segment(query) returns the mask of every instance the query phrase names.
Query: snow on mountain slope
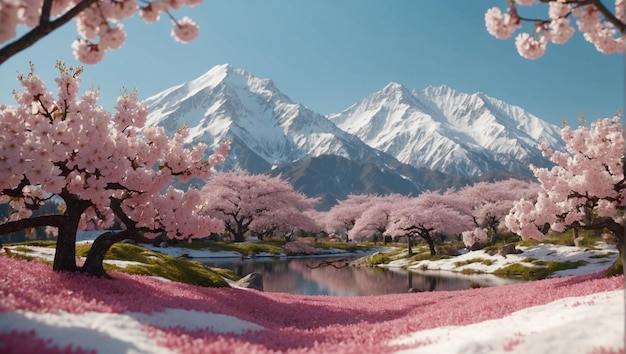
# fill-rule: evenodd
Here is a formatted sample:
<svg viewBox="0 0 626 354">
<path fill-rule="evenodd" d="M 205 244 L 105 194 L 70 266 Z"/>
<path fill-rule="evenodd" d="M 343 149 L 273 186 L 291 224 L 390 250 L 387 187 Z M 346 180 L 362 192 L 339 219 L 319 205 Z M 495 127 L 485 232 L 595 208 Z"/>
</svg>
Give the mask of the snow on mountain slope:
<svg viewBox="0 0 626 354">
<path fill-rule="evenodd" d="M 168 89 L 145 100 L 149 110 L 148 125 L 161 125 L 170 133 L 184 124 L 188 124 L 190 130 L 189 143 L 205 142 L 209 147 L 226 140 L 231 140 L 231 153 L 225 165 L 227 169 L 242 168 L 254 173 L 267 171 L 273 166 L 323 154 L 331 154 L 353 159 L 373 158 L 381 153 L 365 144 L 356 137 L 341 130 L 323 116 L 312 111 L 302 105 L 293 102 L 276 88 L 271 80 L 257 78 L 243 70 L 227 64 L 214 67 L 198 78 Z"/>
<path fill-rule="evenodd" d="M 465 94 L 444 86 L 411 91 L 398 83 L 391 83 L 384 88 L 338 114 L 329 115 L 328 118 L 344 130 L 355 135 L 371 146 L 394 156 L 400 161 L 416 167 L 423 167 L 455 175 L 478 176 L 488 172 L 503 170 L 522 175 L 531 175 L 528 165 L 549 166 L 550 162 L 543 156 L 537 146 L 539 139 L 556 149 L 562 149 L 564 145 L 560 138 L 559 129 L 526 112 L 520 108 L 482 94 Z"/>
<path fill-rule="evenodd" d="M 371 162 L 379 166 L 398 166 L 399 161 L 417 168 L 422 167 L 459 176 L 474 177 L 490 172 L 505 171 L 518 175 L 531 175 L 528 165 L 547 166 L 551 165 L 537 147 L 539 139 L 557 150 L 564 147 L 557 128 L 519 108 L 481 93 L 465 94 L 444 86 L 411 91 L 396 82 L 390 84 L 340 113 L 325 117 L 291 100 L 277 89 L 271 80 L 258 78 L 241 69 L 225 64 L 212 68 L 200 77 L 165 90 L 145 100 L 149 110 L 148 125 L 162 125 L 170 134 L 186 123 L 190 129 L 189 143 L 203 142 L 212 147 L 225 140 L 231 140 L 231 154 L 224 165 L 225 169 L 245 168 L 253 173 L 265 172 L 278 165 L 324 155 L 335 155 L 354 160 Z"/>
</svg>

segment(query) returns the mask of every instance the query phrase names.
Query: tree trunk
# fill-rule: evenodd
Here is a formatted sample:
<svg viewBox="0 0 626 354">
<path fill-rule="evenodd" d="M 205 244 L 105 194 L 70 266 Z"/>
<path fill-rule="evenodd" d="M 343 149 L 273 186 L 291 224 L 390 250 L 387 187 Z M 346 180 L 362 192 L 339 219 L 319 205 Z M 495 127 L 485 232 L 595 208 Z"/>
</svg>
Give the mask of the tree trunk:
<svg viewBox="0 0 626 354">
<path fill-rule="evenodd" d="M 421 236 L 427 243 L 429 247 L 430 253 L 431 256 L 435 256 L 437 253 L 435 247 L 434 239 L 429 235 L 428 234 L 426 235 L 421 235 Z"/>
<path fill-rule="evenodd" d="M 53 271 L 77 271 L 76 258 L 76 236 L 77 228 L 72 228 L 68 225 L 59 228 L 57 238 L 56 249 L 53 264 Z"/>
<path fill-rule="evenodd" d="M 91 205 L 90 201 L 81 200 L 70 194 L 65 192 L 60 195 L 64 200 L 66 204 L 66 209 L 63 215 L 64 220 L 64 224 L 58 228 L 58 232 L 56 248 L 53 264 L 53 270 L 58 271 L 75 271 L 78 269 L 76 265 L 76 235 L 81 216 L 87 208 Z"/>
<path fill-rule="evenodd" d="M 80 271 L 96 277 L 100 277 L 111 278 L 106 272 L 103 267 L 104 258 L 112 245 L 126 238 L 131 238 L 134 233 L 127 230 L 118 233 L 110 232 L 106 232 L 97 237 L 94 241 L 89 251 L 84 264 L 81 268 Z"/>
<path fill-rule="evenodd" d="M 238 233 L 233 233 L 234 238 L 234 242 L 243 242 L 245 241 L 245 237 L 244 237 L 243 233 L 237 232 Z"/>
<path fill-rule="evenodd" d="M 407 239 L 408 252 L 408 256 L 412 256 L 413 255 L 412 248 L 411 236 L 410 235 L 406 235 Z"/>
</svg>

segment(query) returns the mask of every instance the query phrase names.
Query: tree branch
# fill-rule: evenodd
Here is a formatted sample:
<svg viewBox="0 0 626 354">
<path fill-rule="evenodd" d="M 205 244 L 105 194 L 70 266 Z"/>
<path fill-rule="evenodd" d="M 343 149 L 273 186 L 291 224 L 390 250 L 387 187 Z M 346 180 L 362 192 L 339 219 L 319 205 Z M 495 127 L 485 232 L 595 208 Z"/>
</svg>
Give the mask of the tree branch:
<svg viewBox="0 0 626 354">
<path fill-rule="evenodd" d="M 566 4 L 575 5 L 579 6 L 592 5 L 603 15 L 605 19 L 616 27 L 620 32 L 620 33 L 625 34 L 626 30 L 626 24 L 619 19 L 599 0 L 569 0 L 564 2 Z M 518 17 L 521 19 L 519 20 L 539 22 L 544 23 L 550 22 L 552 20 L 535 20 Z M 539 0 L 543 3 L 548 3 L 555 2 L 558 0 Z"/>
<path fill-rule="evenodd" d="M 39 25 L 35 27 L 30 31 L 18 39 L 12 42 L 0 49 L 0 65 L 13 56 L 31 46 L 44 37 L 65 24 L 85 9 L 90 6 L 98 0 L 83 0 L 77 4 L 71 9 L 51 23 L 49 20 L 49 15 L 50 9 L 46 7 L 51 7 L 51 0 L 46 0 L 42 7 L 42 15 L 40 19 Z M 44 12 L 48 12 L 48 17 L 47 19 Z"/>
<path fill-rule="evenodd" d="M 614 25 L 620 32 L 620 33 L 625 34 L 626 28 L 626 24 L 619 19 L 603 4 L 602 4 L 600 0 L 590 0 L 589 2 L 593 4 L 603 15 L 607 21 Z"/>
<path fill-rule="evenodd" d="M 48 226 L 52 226 L 59 227 L 64 224 L 64 217 L 61 215 L 45 215 L 30 218 L 7 222 L 0 225 L 0 234 L 6 234 L 21 231 L 30 228 Z"/>
</svg>

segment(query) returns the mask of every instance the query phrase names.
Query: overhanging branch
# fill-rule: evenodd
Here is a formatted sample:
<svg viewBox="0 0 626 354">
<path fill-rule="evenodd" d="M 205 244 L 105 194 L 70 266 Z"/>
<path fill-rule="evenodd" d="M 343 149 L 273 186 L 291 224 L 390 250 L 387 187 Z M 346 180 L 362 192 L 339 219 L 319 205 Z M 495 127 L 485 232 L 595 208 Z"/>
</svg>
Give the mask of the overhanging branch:
<svg viewBox="0 0 626 354">
<path fill-rule="evenodd" d="M 49 21 L 49 17 L 45 18 L 45 12 L 50 12 L 45 8 L 50 5 L 51 1 L 47 0 L 44 3 L 42 7 L 42 15 L 39 24 L 30 31 L 18 39 L 12 42 L 0 49 L 0 65 L 11 57 L 31 46 L 44 37 L 65 24 L 85 9 L 90 6 L 98 0 L 83 0 L 78 3 L 72 8 L 64 14 L 53 21 Z"/>
</svg>

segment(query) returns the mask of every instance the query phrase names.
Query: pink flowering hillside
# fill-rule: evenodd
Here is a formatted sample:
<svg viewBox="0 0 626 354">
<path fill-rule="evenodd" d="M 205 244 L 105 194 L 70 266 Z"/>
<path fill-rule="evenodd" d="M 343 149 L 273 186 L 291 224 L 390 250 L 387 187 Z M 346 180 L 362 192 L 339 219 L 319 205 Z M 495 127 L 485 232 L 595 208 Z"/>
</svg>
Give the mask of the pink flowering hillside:
<svg viewBox="0 0 626 354">
<path fill-rule="evenodd" d="M 11 332 L 11 324 L 6 322 L 6 317 L 20 310 L 38 314 L 65 311 L 78 316 L 87 313 L 128 314 L 135 318 L 171 309 L 199 311 L 203 315 L 216 314 L 231 316 L 252 323 L 256 329 L 235 333 L 218 331 L 219 323 L 212 324 L 198 320 L 195 328 L 180 326 L 169 327 L 166 322 L 143 324 L 143 332 L 152 337 L 157 345 L 184 353 L 231 353 L 235 352 L 256 353 L 282 352 L 291 353 L 385 353 L 403 349 L 388 343 L 394 338 L 420 330 L 451 325 L 465 325 L 502 317 L 527 307 L 546 303 L 565 297 L 580 296 L 623 288 L 623 277 L 603 278 L 598 275 L 558 278 L 507 286 L 459 291 L 403 294 L 365 297 L 343 297 L 309 296 L 262 292 L 231 288 L 204 288 L 142 276 L 113 273 L 114 280 L 99 279 L 79 274 L 53 272 L 49 266 L 41 263 L 0 257 L 0 268 L 3 274 L 0 284 L 0 349 L 4 352 L 81 352 L 100 348 L 96 341 L 91 348 L 67 347 L 59 348 L 54 342 L 55 338 L 40 337 L 37 333 Z M 68 339 L 81 334 L 68 327 L 55 332 Z"/>
</svg>

